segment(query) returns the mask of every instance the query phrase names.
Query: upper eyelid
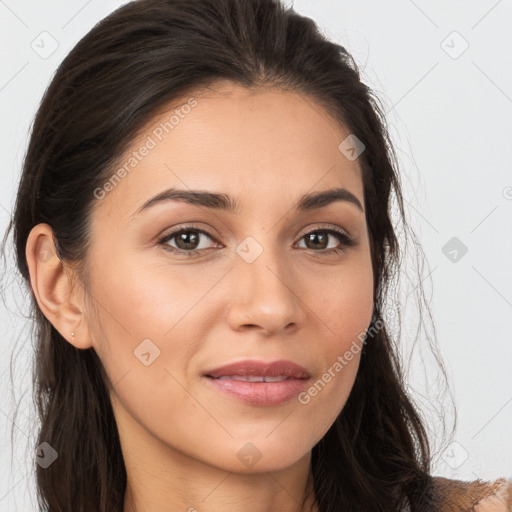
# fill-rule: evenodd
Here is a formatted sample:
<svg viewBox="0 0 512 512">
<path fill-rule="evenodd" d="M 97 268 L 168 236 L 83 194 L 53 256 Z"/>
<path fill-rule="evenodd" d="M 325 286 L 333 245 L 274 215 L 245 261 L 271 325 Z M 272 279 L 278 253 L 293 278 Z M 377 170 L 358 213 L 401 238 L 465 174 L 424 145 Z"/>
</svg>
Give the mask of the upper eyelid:
<svg viewBox="0 0 512 512">
<path fill-rule="evenodd" d="M 301 237 L 302 237 L 307 234 L 312 232 L 325 230 L 328 231 L 332 231 L 340 233 L 345 235 L 350 238 L 353 238 L 351 234 L 344 228 L 337 226 L 320 225 L 315 227 L 316 226 L 310 227 L 305 229 L 300 236 Z"/>
<path fill-rule="evenodd" d="M 192 225 L 179 225 L 171 231 L 159 237 L 159 241 L 164 239 L 171 240 L 180 233 L 186 231 L 196 231 L 207 236 L 217 243 L 219 243 L 215 235 L 213 235 L 206 230 Z M 345 236 L 353 242 L 354 238 L 346 229 L 336 226 L 337 227 L 322 225 L 314 226 L 304 229 L 296 241 L 299 241 L 306 235 L 313 232 L 325 230 L 326 231 L 332 231 Z"/>
</svg>

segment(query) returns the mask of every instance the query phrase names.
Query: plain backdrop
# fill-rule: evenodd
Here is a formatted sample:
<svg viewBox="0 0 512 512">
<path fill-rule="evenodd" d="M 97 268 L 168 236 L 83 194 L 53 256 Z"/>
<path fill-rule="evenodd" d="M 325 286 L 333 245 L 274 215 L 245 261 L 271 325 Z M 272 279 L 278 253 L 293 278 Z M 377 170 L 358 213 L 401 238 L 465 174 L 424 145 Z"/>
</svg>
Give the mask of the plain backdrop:
<svg viewBox="0 0 512 512">
<path fill-rule="evenodd" d="M 432 435 L 436 444 L 435 474 L 462 479 L 512 477 L 512 217 L 512 67 L 510 63 L 512 0 L 442 1 L 295 0 L 294 5 L 299 12 L 313 18 L 328 37 L 349 49 L 360 68 L 363 80 L 380 97 L 399 160 L 409 222 L 423 248 L 428 263 L 420 277 L 408 284 L 414 288 L 420 279 L 428 290 L 439 346 L 449 376 L 457 412 L 457 428 L 444 445 L 434 439 L 440 434 L 433 419 Z M 124 2 L 109 0 L 70 1 L 0 0 L 0 156 L 0 227 L 4 232 L 11 215 L 28 133 L 40 99 L 59 63 L 84 34 L 96 23 Z M 21 292 L 10 259 L 2 284 L 6 289 L 6 302 L 0 305 L 1 336 L 0 341 L 0 512 L 35 511 L 31 444 L 33 438 L 30 361 L 33 349 L 29 339 L 26 292 Z M 426 403 L 424 378 L 436 372 L 431 358 L 423 368 L 416 363 L 408 376 L 419 403 Z M 17 354 L 13 371 L 15 397 L 10 386 L 10 364 L 14 346 Z M 10 428 L 16 432 L 18 441 L 11 459 Z M 18 416 L 13 426 L 13 405 L 20 402 Z M 448 420 L 452 419 L 452 411 L 446 408 Z M 414 335 L 413 327 L 403 336 Z"/>
</svg>

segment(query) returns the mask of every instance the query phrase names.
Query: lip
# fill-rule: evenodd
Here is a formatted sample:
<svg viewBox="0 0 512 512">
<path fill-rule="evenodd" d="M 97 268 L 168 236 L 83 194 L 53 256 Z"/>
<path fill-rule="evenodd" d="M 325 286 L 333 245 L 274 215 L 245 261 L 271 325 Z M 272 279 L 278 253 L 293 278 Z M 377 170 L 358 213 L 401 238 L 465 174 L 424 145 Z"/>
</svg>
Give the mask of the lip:
<svg viewBox="0 0 512 512">
<path fill-rule="evenodd" d="M 309 372 L 303 367 L 290 361 L 282 360 L 271 362 L 267 362 L 251 360 L 246 360 L 226 365 L 207 371 L 202 376 L 208 385 L 215 389 L 239 400 L 257 406 L 276 406 L 286 403 L 302 391 L 310 378 Z M 251 382 L 227 379 L 218 379 L 219 376 L 240 376 L 287 377 L 286 380 L 274 382 Z"/>
<path fill-rule="evenodd" d="M 285 360 L 279 360 L 271 362 L 267 362 L 255 360 L 244 360 L 232 363 L 206 371 L 203 375 L 215 378 L 222 376 L 236 375 L 247 376 L 267 376 L 271 377 L 282 376 L 289 377 L 295 379 L 306 379 L 311 377 L 305 368 L 291 361 Z"/>
</svg>

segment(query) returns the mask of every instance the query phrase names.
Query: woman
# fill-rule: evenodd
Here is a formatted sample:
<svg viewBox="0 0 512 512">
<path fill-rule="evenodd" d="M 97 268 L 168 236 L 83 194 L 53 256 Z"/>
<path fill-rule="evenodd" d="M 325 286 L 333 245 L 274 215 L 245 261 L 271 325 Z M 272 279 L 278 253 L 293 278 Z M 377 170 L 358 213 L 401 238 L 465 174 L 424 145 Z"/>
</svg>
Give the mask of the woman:
<svg viewBox="0 0 512 512">
<path fill-rule="evenodd" d="M 390 198 L 394 191 L 403 218 L 400 185 L 381 111 L 370 90 L 360 81 L 356 65 L 344 48 L 322 38 L 312 21 L 267 0 L 140 0 L 124 5 L 92 29 L 64 60 L 47 90 L 36 117 L 24 165 L 12 224 L 19 270 L 31 288 L 38 336 L 35 379 L 41 427 L 36 454 L 38 497 L 42 511 L 269 510 L 356 511 L 510 510 L 505 482 L 461 482 L 431 477 L 429 445 L 424 425 L 405 390 L 399 363 L 383 318 L 387 287 L 399 258 L 399 246 L 390 218 Z"/>
</svg>

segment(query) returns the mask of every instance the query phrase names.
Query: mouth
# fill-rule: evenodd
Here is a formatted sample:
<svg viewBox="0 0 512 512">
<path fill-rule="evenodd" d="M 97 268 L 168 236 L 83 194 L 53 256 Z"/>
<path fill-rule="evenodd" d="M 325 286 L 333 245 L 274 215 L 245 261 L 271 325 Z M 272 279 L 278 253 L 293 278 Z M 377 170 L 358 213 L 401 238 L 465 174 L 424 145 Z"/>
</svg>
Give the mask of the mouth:
<svg viewBox="0 0 512 512">
<path fill-rule="evenodd" d="M 303 390 L 311 376 L 305 368 L 290 361 L 282 360 L 268 363 L 251 360 L 247 360 L 222 366 L 206 372 L 202 375 L 210 387 L 240 401 L 256 406 L 276 406 L 286 403 Z"/>
<path fill-rule="evenodd" d="M 214 378 L 220 380 L 233 380 L 249 382 L 281 382 L 285 380 L 289 380 L 291 377 L 279 376 L 267 376 L 245 375 L 236 375 L 215 377 L 208 375 L 206 377 Z"/>
<path fill-rule="evenodd" d="M 256 382 L 260 381 L 272 382 L 271 378 L 279 378 L 279 380 L 283 380 L 287 378 L 294 379 L 305 379 L 310 378 L 309 372 L 303 367 L 291 361 L 285 360 L 279 360 L 271 362 L 267 362 L 255 360 L 244 360 L 227 364 L 207 371 L 204 375 L 212 378 L 231 379 L 244 379 L 253 378 L 257 380 L 249 380 L 249 382 Z"/>
</svg>

